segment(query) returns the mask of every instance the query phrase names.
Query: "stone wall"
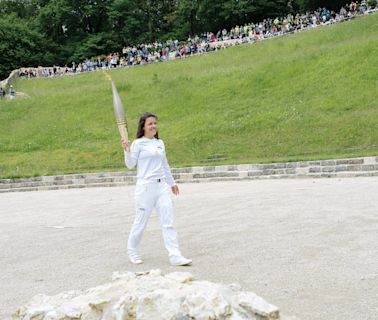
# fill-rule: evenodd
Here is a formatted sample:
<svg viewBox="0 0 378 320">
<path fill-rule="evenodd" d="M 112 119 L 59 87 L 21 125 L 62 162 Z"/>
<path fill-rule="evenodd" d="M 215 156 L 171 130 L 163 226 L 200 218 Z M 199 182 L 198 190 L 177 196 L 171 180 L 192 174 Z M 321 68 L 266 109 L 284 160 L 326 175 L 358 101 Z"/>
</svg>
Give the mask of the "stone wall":
<svg viewBox="0 0 378 320">
<path fill-rule="evenodd" d="M 230 165 L 198 167 L 178 168 L 172 169 L 172 173 L 178 183 L 191 182 L 199 182 L 254 179 L 302 178 L 343 177 L 378 176 L 378 156 L 366 157 L 345 159 L 310 161 L 304 161 L 283 163 Z M 0 192 L 25 191 L 47 190 L 92 187 L 100 186 L 102 187 L 128 185 L 136 183 L 135 171 L 127 171 L 126 171 L 62 175 L 56 176 L 43 176 L 30 178 L 12 179 L 0 179 Z"/>
<path fill-rule="evenodd" d="M 8 92 L 10 86 L 12 81 L 16 78 L 18 77 L 18 69 L 12 71 L 7 79 L 0 81 L 0 87 L 4 88 Z"/>
</svg>

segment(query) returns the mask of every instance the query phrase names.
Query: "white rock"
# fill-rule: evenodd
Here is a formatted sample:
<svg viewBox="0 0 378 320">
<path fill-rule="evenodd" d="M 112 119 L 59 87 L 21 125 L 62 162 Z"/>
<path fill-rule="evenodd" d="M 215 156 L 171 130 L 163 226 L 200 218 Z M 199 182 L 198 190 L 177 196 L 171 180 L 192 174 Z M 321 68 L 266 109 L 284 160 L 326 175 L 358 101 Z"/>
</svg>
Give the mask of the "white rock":
<svg viewBox="0 0 378 320">
<path fill-rule="evenodd" d="M 187 283 L 194 280 L 194 278 L 192 274 L 188 272 L 173 272 L 165 275 L 166 278 L 177 281 L 177 282 L 186 283 Z"/>
<path fill-rule="evenodd" d="M 29 303 L 17 309 L 13 316 L 13 320 L 69 320 L 73 319 L 92 320 L 130 320 L 134 319 L 143 320 L 183 320 L 192 319 L 205 320 L 212 319 L 235 320 L 251 319 L 268 320 L 279 319 L 279 312 L 277 308 L 252 292 L 243 292 L 238 284 L 227 285 L 214 283 L 206 281 L 196 281 L 190 272 L 174 272 L 164 275 L 160 269 L 150 271 L 137 273 L 127 272 L 114 272 L 112 278 L 112 282 L 83 291 L 69 291 L 54 296 L 38 295 L 31 299 Z"/>
<path fill-rule="evenodd" d="M 259 315 L 268 319 L 279 319 L 279 314 L 278 309 L 275 305 L 270 304 L 262 298 L 258 296 L 252 292 L 240 292 L 237 296 L 237 300 L 239 305 L 250 312 L 250 313 Z"/>
<path fill-rule="evenodd" d="M 112 277 L 112 281 L 115 281 L 123 278 L 124 279 L 132 279 L 136 277 L 136 274 L 132 272 L 124 271 L 125 272 L 114 271 Z"/>
</svg>

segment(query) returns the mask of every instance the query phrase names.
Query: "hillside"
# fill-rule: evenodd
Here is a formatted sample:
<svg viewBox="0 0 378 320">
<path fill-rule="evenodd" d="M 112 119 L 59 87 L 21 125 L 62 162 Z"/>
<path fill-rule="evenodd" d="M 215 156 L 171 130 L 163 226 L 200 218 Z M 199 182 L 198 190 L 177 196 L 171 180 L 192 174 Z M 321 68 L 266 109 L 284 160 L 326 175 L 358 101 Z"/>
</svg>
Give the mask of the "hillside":
<svg viewBox="0 0 378 320">
<path fill-rule="evenodd" d="M 378 14 L 335 25 L 319 28 L 258 43 L 231 48 L 218 52 L 160 64 L 108 71 L 116 84 L 124 104 L 130 128 L 129 135 L 134 136 L 139 115 L 144 111 L 156 112 L 160 119 L 160 135 L 167 145 L 169 161 L 172 167 L 199 165 L 273 162 L 378 155 L 378 101 L 377 96 Z M 45 79 L 21 80 L 14 84 L 17 91 L 25 92 L 29 98 L 0 102 L 0 178 L 81 172 L 121 170 L 125 167 L 112 107 L 111 87 L 101 71 L 76 76 Z"/>
</svg>

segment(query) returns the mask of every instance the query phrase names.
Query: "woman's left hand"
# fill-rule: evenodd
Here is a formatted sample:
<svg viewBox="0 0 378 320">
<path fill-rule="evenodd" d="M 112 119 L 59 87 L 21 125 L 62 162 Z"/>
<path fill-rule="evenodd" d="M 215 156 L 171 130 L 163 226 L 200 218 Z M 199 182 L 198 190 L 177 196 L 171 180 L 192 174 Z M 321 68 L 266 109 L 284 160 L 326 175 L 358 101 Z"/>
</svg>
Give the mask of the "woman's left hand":
<svg viewBox="0 0 378 320">
<path fill-rule="evenodd" d="M 173 194 L 178 195 L 179 195 L 179 189 L 177 185 L 175 185 L 171 187 L 171 189 L 173 193 Z"/>
</svg>

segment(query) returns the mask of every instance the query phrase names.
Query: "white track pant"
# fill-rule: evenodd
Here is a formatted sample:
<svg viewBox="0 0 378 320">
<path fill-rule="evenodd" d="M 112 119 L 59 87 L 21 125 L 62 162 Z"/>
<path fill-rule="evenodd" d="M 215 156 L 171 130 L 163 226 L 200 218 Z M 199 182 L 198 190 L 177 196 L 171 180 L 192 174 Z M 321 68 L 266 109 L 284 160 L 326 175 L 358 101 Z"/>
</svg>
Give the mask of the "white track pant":
<svg viewBox="0 0 378 320">
<path fill-rule="evenodd" d="M 128 253 L 137 253 L 142 237 L 143 233 L 146 227 L 148 220 L 153 209 L 155 206 L 161 225 L 165 246 L 170 256 L 180 256 L 181 254 L 179 248 L 176 231 L 173 225 L 173 214 L 172 201 L 170 195 L 170 188 L 166 182 L 163 181 L 159 182 L 154 182 L 146 184 L 136 184 L 135 195 L 136 216 L 128 238 Z"/>
</svg>

